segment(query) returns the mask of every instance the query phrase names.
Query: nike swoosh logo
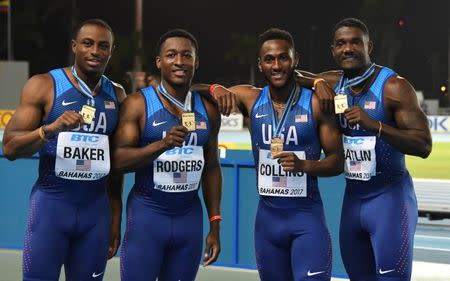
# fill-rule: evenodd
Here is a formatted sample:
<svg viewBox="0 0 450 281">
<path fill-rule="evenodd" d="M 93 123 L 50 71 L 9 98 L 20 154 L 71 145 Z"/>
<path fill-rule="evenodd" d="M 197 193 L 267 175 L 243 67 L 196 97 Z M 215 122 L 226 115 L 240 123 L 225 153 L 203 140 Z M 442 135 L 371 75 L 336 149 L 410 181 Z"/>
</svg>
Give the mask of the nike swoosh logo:
<svg viewBox="0 0 450 281">
<path fill-rule="evenodd" d="M 63 106 L 67 106 L 72 104 L 77 103 L 77 101 L 67 102 L 64 100 L 63 99 L 62 104 Z"/>
<path fill-rule="evenodd" d="M 154 127 L 161 125 L 166 123 L 168 121 L 157 122 L 154 120 L 152 124 Z"/>
<path fill-rule="evenodd" d="M 266 116 L 269 114 L 264 114 L 260 115 L 258 112 L 255 116 L 255 118 L 261 118 Z"/>
<path fill-rule="evenodd" d="M 395 271 L 395 269 L 387 270 L 383 271 L 380 267 L 379 272 L 379 274 L 384 274 Z"/>
<path fill-rule="evenodd" d="M 325 271 L 314 272 L 310 272 L 308 269 L 307 276 L 313 276 L 324 273 Z"/>
<path fill-rule="evenodd" d="M 96 274 L 95 271 L 92 275 L 93 278 L 95 278 L 103 274 L 103 272 L 102 272 L 98 274 Z"/>
</svg>

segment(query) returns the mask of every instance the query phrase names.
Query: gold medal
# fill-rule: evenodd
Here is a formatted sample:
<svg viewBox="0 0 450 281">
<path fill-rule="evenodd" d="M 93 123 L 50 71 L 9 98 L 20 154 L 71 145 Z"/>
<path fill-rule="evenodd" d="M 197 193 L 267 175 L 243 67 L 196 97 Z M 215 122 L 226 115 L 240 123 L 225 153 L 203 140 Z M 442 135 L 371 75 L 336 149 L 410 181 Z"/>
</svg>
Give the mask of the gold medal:
<svg viewBox="0 0 450 281">
<path fill-rule="evenodd" d="M 275 155 L 276 153 L 284 151 L 283 150 L 283 140 L 281 138 L 277 137 L 271 139 L 270 148 L 271 156 Z"/>
<path fill-rule="evenodd" d="M 182 125 L 187 128 L 187 130 L 191 132 L 196 130 L 195 115 L 193 112 L 185 112 L 183 113 L 182 114 Z"/>
<path fill-rule="evenodd" d="M 348 108 L 348 104 L 347 97 L 345 94 L 339 94 L 334 97 L 335 111 L 335 113 L 338 114 L 342 113 Z"/>
<path fill-rule="evenodd" d="M 83 105 L 82 109 L 80 112 L 80 113 L 82 116 L 85 124 L 91 124 L 95 116 L 95 111 L 97 110 L 93 107 L 88 105 Z"/>
</svg>

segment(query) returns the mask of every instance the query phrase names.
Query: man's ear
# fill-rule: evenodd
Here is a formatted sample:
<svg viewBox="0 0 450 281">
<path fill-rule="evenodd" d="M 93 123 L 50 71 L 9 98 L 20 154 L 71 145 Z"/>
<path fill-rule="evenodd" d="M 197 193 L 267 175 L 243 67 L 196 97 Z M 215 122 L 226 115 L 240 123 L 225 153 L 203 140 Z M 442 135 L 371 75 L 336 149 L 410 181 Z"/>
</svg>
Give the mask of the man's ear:
<svg viewBox="0 0 450 281">
<path fill-rule="evenodd" d="M 76 40 L 72 39 L 71 42 L 72 53 L 73 52 L 75 55 L 75 51 L 77 44 Z"/>
<path fill-rule="evenodd" d="M 368 54 L 370 55 L 372 53 L 374 44 L 373 45 L 373 41 L 369 41 L 368 44 Z"/>
<path fill-rule="evenodd" d="M 158 69 L 161 69 L 161 60 L 160 56 L 156 56 L 155 60 L 156 66 Z"/>
</svg>

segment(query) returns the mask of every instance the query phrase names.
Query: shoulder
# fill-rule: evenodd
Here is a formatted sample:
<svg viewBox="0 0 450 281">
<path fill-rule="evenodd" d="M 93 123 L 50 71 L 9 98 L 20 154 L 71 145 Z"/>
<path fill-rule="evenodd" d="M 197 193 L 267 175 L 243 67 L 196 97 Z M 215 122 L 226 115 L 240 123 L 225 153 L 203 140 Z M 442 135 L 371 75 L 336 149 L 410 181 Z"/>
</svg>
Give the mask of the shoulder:
<svg viewBox="0 0 450 281">
<path fill-rule="evenodd" d="M 117 98 L 119 103 L 121 103 L 125 100 L 126 96 L 126 94 L 125 90 L 121 84 L 115 82 L 110 80 L 110 81 L 114 88 L 116 93 Z"/>
<path fill-rule="evenodd" d="M 403 97 L 411 95 L 415 95 L 415 91 L 413 87 L 409 82 L 409 81 L 402 77 L 398 75 L 395 75 L 389 78 L 388 78 L 384 86 L 384 92 L 385 96 L 394 98 L 397 97 Z"/>
<path fill-rule="evenodd" d="M 53 88 L 53 79 L 49 73 L 45 73 L 43 74 L 38 74 L 33 76 L 27 81 L 25 86 L 34 86 L 45 87 L 49 87 Z"/>
<path fill-rule="evenodd" d="M 395 107 L 397 106 L 402 107 L 406 105 L 417 104 L 417 99 L 416 95 L 415 90 L 408 80 L 398 75 L 394 75 L 387 80 L 384 86 L 384 100 L 390 105 Z"/>
<path fill-rule="evenodd" d="M 126 104 L 131 105 L 135 105 L 139 104 L 144 105 L 144 97 L 141 92 L 136 92 L 129 95 L 125 98 L 123 103 Z"/>
<path fill-rule="evenodd" d="M 54 85 L 52 77 L 47 73 L 43 74 L 38 74 L 31 77 L 26 83 L 23 88 L 21 96 L 26 99 L 31 99 L 35 101 L 41 101 L 45 100 L 53 95 Z"/>
<path fill-rule="evenodd" d="M 398 75 L 393 75 L 392 77 L 388 78 L 388 79 L 385 84 L 384 88 L 385 92 L 393 93 L 397 93 L 402 91 L 406 91 L 413 90 L 413 88 L 409 81 L 402 77 Z"/>
<path fill-rule="evenodd" d="M 145 111 L 145 103 L 144 98 L 142 94 L 138 92 L 136 92 L 126 96 L 121 105 L 121 108 L 123 108 L 122 112 L 128 112 L 125 114 L 139 114 Z"/>
</svg>

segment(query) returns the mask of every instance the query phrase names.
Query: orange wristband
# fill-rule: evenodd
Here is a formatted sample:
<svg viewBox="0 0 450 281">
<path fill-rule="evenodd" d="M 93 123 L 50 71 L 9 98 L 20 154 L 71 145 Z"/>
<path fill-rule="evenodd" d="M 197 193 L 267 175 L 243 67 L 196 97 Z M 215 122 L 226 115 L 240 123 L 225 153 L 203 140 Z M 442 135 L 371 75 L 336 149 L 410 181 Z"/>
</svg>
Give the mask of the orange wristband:
<svg viewBox="0 0 450 281">
<path fill-rule="evenodd" d="M 214 216 L 213 216 L 209 218 L 209 222 L 212 222 L 216 220 L 222 220 L 222 219 L 221 215 L 216 215 Z"/>
<path fill-rule="evenodd" d="M 43 127 L 41 126 L 38 130 L 38 134 L 41 140 L 45 141 L 46 142 L 50 141 L 45 137 L 43 130 Z"/>
<path fill-rule="evenodd" d="M 322 78 L 316 78 L 318 79 L 314 79 L 313 84 L 313 89 L 315 89 L 317 84 L 318 83 L 326 80 Z"/>
<path fill-rule="evenodd" d="M 212 94 L 214 90 L 218 87 L 223 87 L 219 84 L 212 84 L 209 89 L 210 94 Z"/>
</svg>

